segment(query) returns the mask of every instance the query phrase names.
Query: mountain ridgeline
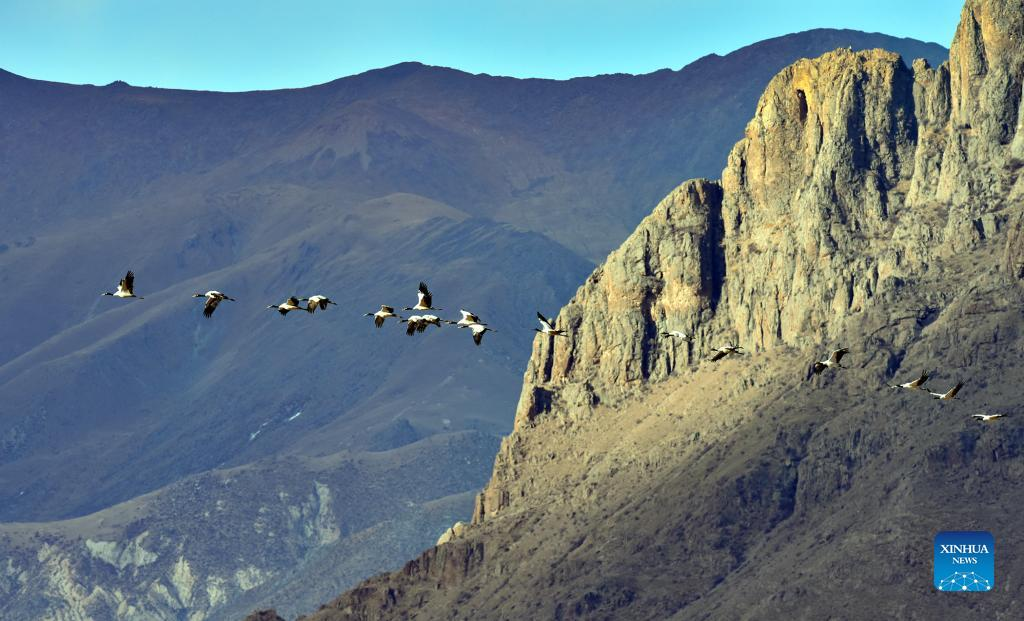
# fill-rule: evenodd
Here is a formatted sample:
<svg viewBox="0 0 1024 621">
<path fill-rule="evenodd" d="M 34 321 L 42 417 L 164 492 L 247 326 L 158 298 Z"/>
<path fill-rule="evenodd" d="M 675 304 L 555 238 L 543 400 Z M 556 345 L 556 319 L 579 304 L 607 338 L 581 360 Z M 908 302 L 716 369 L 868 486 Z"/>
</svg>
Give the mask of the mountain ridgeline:
<svg viewBox="0 0 1024 621">
<path fill-rule="evenodd" d="M 1024 211 L 1022 207 L 1024 47 L 1024 4 L 1008 0 L 967 0 L 947 61 L 937 66 L 881 50 L 837 50 L 791 64 L 770 81 L 718 180 L 692 179 L 675 188 L 584 283 L 556 319 L 569 338 L 535 337 L 511 436 L 504 438 L 489 484 L 478 496 L 472 524 L 394 572 L 371 578 L 304 619 L 310 621 L 401 619 L 566 619 L 1005 618 L 1024 616 L 1015 585 L 1024 572 L 1024 543 L 1017 534 L 1024 467 L 1024 402 L 1012 380 L 1024 373 Z M 996 588 L 981 598 L 955 597 L 932 588 L 932 540 L 942 530 L 988 530 L 997 542 Z M 889 383 L 914 379 L 930 371 L 930 389 L 944 392 L 961 379 L 967 383 L 955 401 L 937 401 L 924 392 L 889 388 Z M 838 346 L 851 348 L 842 368 L 809 379 L 808 366 Z M 747 354 L 709 363 L 706 352 L 730 342 L 746 347 Z M 976 422 L 978 412 L 1008 413 L 998 424 Z M 692 333 L 692 343 L 660 336 L 669 329 Z"/>
</svg>

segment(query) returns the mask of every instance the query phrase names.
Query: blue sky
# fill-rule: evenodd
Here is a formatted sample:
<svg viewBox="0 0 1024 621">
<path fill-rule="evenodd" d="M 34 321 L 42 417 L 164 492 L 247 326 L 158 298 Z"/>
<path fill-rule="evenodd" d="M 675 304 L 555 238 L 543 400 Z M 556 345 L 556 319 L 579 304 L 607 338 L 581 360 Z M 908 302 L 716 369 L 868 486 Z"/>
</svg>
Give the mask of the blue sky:
<svg viewBox="0 0 1024 621">
<path fill-rule="evenodd" d="M 559 78 L 617 72 L 643 73 L 666 67 L 676 69 L 710 52 L 723 54 L 764 38 L 819 27 L 849 28 L 950 44 L 963 0 L 848 0 L 844 1 L 666 0 L 363 0 L 1 0 L 0 5 L 0 67 L 28 77 L 66 82 L 103 84 L 119 79 L 138 85 L 234 91 L 305 86 L 408 60 L 500 75 Z"/>
</svg>

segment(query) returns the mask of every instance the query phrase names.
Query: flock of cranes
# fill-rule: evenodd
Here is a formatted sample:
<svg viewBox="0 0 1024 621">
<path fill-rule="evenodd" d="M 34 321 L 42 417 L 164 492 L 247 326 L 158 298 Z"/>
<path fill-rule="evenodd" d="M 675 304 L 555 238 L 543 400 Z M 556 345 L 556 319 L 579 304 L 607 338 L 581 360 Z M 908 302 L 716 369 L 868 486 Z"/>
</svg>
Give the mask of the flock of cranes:
<svg viewBox="0 0 1024 621">
<path fill-rule="evenodd" d="M 841 348 L 831 352 L 830 356 L 825 360 L 814 362 L 808 373 L 808 379 L 813 375 L 819 375 L 827 369 L 834 368 L 846 368 L 841 365 L 841 359 L 850 352 L 848 348 Z M 890 387 L 894 389 L 927 390 L 924 385 L 929 378 L 929 373 L 922 373 L 920 377 L 912 381 L 900 384 L 891 384 Z M 932 397 L 939 400 L 953 400 L 964 385 L 964 381 L 960 381 L 952 388 L 944 393 L 928 392 Z"/>
<path fill-rule="evenodd" d="M 927 372 L 923 372 L 917 379 L 903 383 L 889 385 L 890 388 L 898 390 L 902 389 L 926 391 L 933 399 L 945 401 L 954 400 L 966 382 L 958 381 L 955 386 L 943 393 L 931 392 L 924 385 L 930 377 Z M 846 368 L 841 365 L 842 358 L 849 353 L 849 348 L 841 348 L 831 352 L 830 356 L 824 360 L 814 362 L 808 372 L 808 379 L 813 376 L 819 375 L 828 369 L 835 369 Z M 971 418 L 984 422 L 990 422 L 1006 416 L 1005 414 L 974 414 Z"/>
<path fill-rule="evenodd" d="M 406 334 L 410 336 L 424 332 L 430 324 L 439 328 L 443 324 L 454 325 L 460 328 L 469 328 L 474 342 L 478 347 L 481 343 L 483 336 L 486 332 L 495 332 L 475 314 L 463 309 L 459 310 L 462 316 L 458 321 L 443 319 L 434 314 L 419 314 L 403 317 L 395 313 L 394 307 L 382 304 L 379 311 L 363 315 L 369 317 L 374 317 L 375 328 L 382 328 L 387 318 L 396 318 L 398 322 L 406 324 Z M 432 294 L 425 283 L 420 282 L 418 290 L 418 296 L 417 305 L 410 307 L 405 307 L 404 310 L 427 311 L 441 311 L 445 309 L 432 307 Z"/>
<path fill-rule="evenodd" d="M 423 332 L 431 325 L 440 328 L 443 323 L 469 329 L 475 344 L 479 347 L 485 332 L 496 332 L 472 312 L 460 308 L 461 318 L 457 321 L 444 319 L 434 314 L 416 314 L 404 317 L 397 314 L 394 307 L 382 304 L 379 310 L 363 316 L 374 318 L 375 328 L 381 328 L 389 317 L 406 324 L 406 334 L 411 336 Z M 290 297 L 282 303 L 269 305 L 266 309 L 275 309 L 283 316 L 293 311 L 304 310 L 311 314 L 318 310 L 325 311 L 330 305 L 338 305 L 328 297 L 320 294 L 306 298 Z M 843 358 L 850 350 L 844 347 L 832 351 L 828 358 L 813 363 L 807 374 L 807 379 L 820 375 L 827 370 L 847 368 L 840 364 Z M 193 298 L 205 298 L 203 313 L 205 317 L 210 318 L 223 300 L 236 301 L 220 291 L 211 290 L 204 293 L 194 293 Z M 424 282 L 419 282 L 417 304 L 403 308 L 407 311 L 444 311 L 434 306 L 432 293 Z M 114 292 L 105 292 L 101 295 L 122 298 L 144 299 L 134 293 L 134 273 L 129 270 Z M 542 328 L 533 328 L 536 332 L 551 336 L 567 336 L 565 329 L 556 329 L 555 321 L 537 311 L 537 318 Z M 708 361 L 716 362 L 730 356 L 744 355 L 743 347 L 729 344 L 710 351 Z M 924 385 L 929 378 L 929 373 L 923 373 L 917 379 L 905 383 L 889 385 L 894 389 L 918 390 L 927 391 Z M 943 393 L 927 392 L 936 400 L 953 400 L 964 385 L 960 380 L 954 387 Z M 693 335 L 677 330 L 660 333 L 664 337 L 692 342 Z M 1002 418 L 1005 414 L 975 414 L 971 417 L 985 423 Z"/>
<path fill-rule="evenodd" d="M 475 344 L 479 346 L 485 333 L 497 331 L 481 321 L 479 316 L 467 310 L 460 310 L 462 317 L 457 321 L 443 319 L 434 314 L 419 314 L 403 317 L 397 314 L 394 307 L 382 304 L 378 311 L 363 315 L 373 317 L 375 326 L 380 329 L 388 318 L 394 318 L 406 325 L 406 335 L 411 335 L 424 332 L 428 326 L 433 325 L 440 328 L 442 324 L 454 325 L 460 328 L 468 328 Z M 305 298 L 291 296 L 281 303 L 269 305 L 265 308 L 276 310 L 283 316 L 294 311 L 305 311 L 311 314 L 318 310 L 325 311 L 329 306 L 338 304 L 327 296 L 318 294 Z M 203 313 L 206 318 L 212 317 L 218 306 L 223 300 L 236 301 L 235 299 L 219 291 L 211 290 L 204 293 L 195 293 L 192 297 L 205 299 Z M 130 269 L 119 283 L 115 292 L 103 292 L 101 295 L 121 298 L 145 299 L 134 292 L 135 274 Z M 432 294 L 425 283 L 419 282 L 417 303 L 413 306 L 403 308 L 408 311 L 443 311 L 432 305 Z M 554 321 L 546 318 L 538 311 L 537 316 L 542 328 L 535 331 L 555 336 L 565 336 L 565 331 L 556 329 Z"/>
<path fill-rule="evenodd" d="M 922 373 L 920 377 L 910 382 L 889 385 L 894 389 L 925 390 L 933 399 L 945 401 L 955 399 L 958 393 L 963 387 L 965 383 L 961 381 L 944 393 L 928 392 L 924 385 L 929 378 L 929 373 Z M 813 362 L 807 373 L 807 379 L 820 375 L 828 369 L 839 369 L 846 368 L 840 363 L 844 356 L 850 352 L 849 348 L 844 347 L 832 351 L 826 359 Z M 712 350 L 708 357 L 711 362 L 716 362 L 730 356 L 739 356 L 744 354 L 742 347 L 730 344 Z M 681 331 L 674 330 L 660 333 L 664 337 L 692 342 L 694 336 Z M 1004 417 L 1006 414 L 975 414 L 971 417 L 981 422 L 990 422 Z"/>
</svg>

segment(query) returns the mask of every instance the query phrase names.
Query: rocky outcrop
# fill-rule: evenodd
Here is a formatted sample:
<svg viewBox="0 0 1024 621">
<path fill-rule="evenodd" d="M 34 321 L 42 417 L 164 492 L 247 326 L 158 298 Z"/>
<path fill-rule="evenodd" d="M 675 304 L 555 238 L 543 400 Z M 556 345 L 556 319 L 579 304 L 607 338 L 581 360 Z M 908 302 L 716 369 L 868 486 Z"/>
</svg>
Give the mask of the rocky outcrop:
<svg viewBox="0 0 1024 621">
<path fill-rule="evenodd" d="M 557 318 L 556 325 L 569 331 L 566 337 L 537 335 L 514 422 L 517 432 L 527 427 L 539 416 L 552 415 L 565 416 L 570 423 L 600 404 L 614 404 L 642 383 L 667 378 L 677 367 L 691 365 L 717 336 L 711 319 L 721 299 L 725 268 L 723 259 L 721 218 L 722 188 L 716 181 L 696 180 L 684 183 L 663 200 L 621 247 L 613 252 L 602 266 L 596 269 Z M 508 505 L 513 494 L 527 493 L 521 489 L 514 492 L 503 485 L 490 485 L 479 495 L 473 518 L 478 521 Z M 517 433 L 504 439 L 496 461 L 493 481 L 521 482 L 515 473 Z M 692 342 L 663 339 L 660 332 L 672 329 L 694 334 Z"/>
<path fill-rule="evenodd" d="M 916 59 L 913 63 L 914 86 L 913 91 L 914 99 L 913 108 L 917 123 L 917 145 L 914 162 L 914 173 L 911 178 L 907 201 L 911 204 L 924 204 L 933 199 L 937 192 L 946 142 L 948 138 L 948 128 L 951 103 L 949 67 L 947 62 L 934 69 L 924 59 Z"/>
<path fill-rule="evenodd" d="M 798 61 L 771 81 L 743 138 L 733 149 L 721 181 L 691 180 L 678 187 L 642 222 L 635 233 L 594 272 L 557 319 L 572 334 L 566 339 L 537 336 L 516 418 L 519 427 L 547 411 L 573 411 L 616 398 L 640 382 L 657 381 L 694 363 L 710 346 L 734 339 L 761 350 L 776 345 L 803 345 L 836 337 L 849 313 L 866 310 L 868 300 L 891 291 L 903 276 L 926 265 L 937 232 L 922 227 L 908 199 L 917 160 L 934 168 L 940 140 L 927 151 L 917 148 L 921 125 L 934 135 L 948 114 L 942 97 L 945 69 L 933 70 L 919 63 L 920 79 L 897 55 L 880 50 L 865 52 L 838 50 L 814 60 Z M 691 344 L 661 339 L 660 333 L 671 328 L 695 333 Z M 916 189 L 922 205 L 931 200 L 924 182 Z M 921 123 L 914 112 L 919 105 L 928 110 Z M 934 96 L 940 100 L 929 109 L 926 105 Z M 872 251 L 884 243 L 882 255 Z"/>
<path fill-rule="evenodd" d="M 456 541 L 427 550 L 416 559 L 406 563 L 398 573 L 403 584 L 428 585 L 430 589 L 437 590 L 456 587 L 480 567 L 484 560 L 485 545 L 480 541 L 471 542 Z M 396 611 L 400 603 L 405 601 L 407 594 L 399 584 L 383 589 L 375 585 L 355 588 L 348 592 L 346 600 L 333 608 L 342 615 L 359 615 L 361 610 L 373 610 L 385 616 Z M 302 621 L 308 617 L 302 616 L 296 621 Z"/>
<path fill-rule="evenodd" d="M 1024 136 L 1019 136 L 1021 91 L 1024 80 L 1024 24 L 1021 17 L 1022 5 L 1016 1 L 969 0 L 965 5 L 950 51 L 951 118 L 938 197 L 956 204 L 978 203 L 980 197 L 1000 196 L 1001 185 L 992 182 L 1000 177 L 1000 170 L 1012 156 L 1020 157 L 1024 145 Z"/>
<path fill-rule="evenodd" d="M 437 541 L 436 545 L 439 546 L 461 537 L 466 532 L 467 524 L 461 521 L 457 521 L 454 525 L 445 531 Z"/>
<path fill-rule="evenodd" d="M 596 269 L 557 318 L 559 326 L 570 330 L 569 338 L 536 337 L 516 417 L 516 429 L 549 411 L 568 415 L 620 399 L 641 382 L 658 381 L 692 364 L 713 345 L 736 340 L 759 350 L 779 345 L 803 346 L 840 337 L 852 314 L 869 312 L 878 300 L 891 300 L 898 288 L 953 251 L 969 249 L 1004 225 L 1013 176 L 1002 167 L 990 169 L 983 201 L 976 194 L 953 197 L 953 188 L 968 187 L 980 166 L 951 165 L 950 149 L 960 144 L 953 114 L 975 115 L 991 128 L 997 112 L 975 112 L 963 102 L 946 64 L 934 69 L 919 59 L 910 69 L 898 55 L 881 50 L 862 52 L 839 49 L 813 60 L 801 60 L 782 71 L 770 82 L 742 139 L 732 150 L 721 181 L 687 180 L 662 201 L 620 248 Z M 1007 160 L 1007 148 L 992 144 L 994 137 L 970 156 L 986 162 Z M 664 340 L 659 333 L 675 328 L 695 335 L 693 343 Z M 976 54 L 985 55 L 986 41 L 978 40 Z"/>
<path fill-rule="evenodd" d="M 792 585 L 765 568 L 793 567 L 798 555 L 846 531 L 870 538 L 850 516 L 848 502 L 885 522 L 877 497 L 892 498 L 911 514 L 966 520 L 965 513 L 912 490 L 963 490 L 955 475 L 938 473 L 933 465 L 972 465 L 979 480 L 1020 470 L 1024 435 L 1016 425 L 997 439 L 926 402 L 864 400 L 864 386 L 882 386 L 909 361 L 965 376 L 983 361 L 991 369 L 1021 370 L 1020 289 L 1007 285 L 1024 277 L 1024 231 L 1018 158 L 1024 4 L 1008 0 L 970 0 L 965 6 L 949 63 L 935 68 L 883 51 L 839 50 L 787 67 L 770 82 L 743 137 L 731 151 L 721 182 L 700 179 L 681 184 L 586 281 L 556 319 L 569 337 L 536 336 L 512 433 L 502 443 L 490 482 L 478 498 L 473 524 L 457 541 L 459 551 L 486 544 L 488 557 L 447 591 L 432 576 L 420 587 L 408 574 L 378 577 L 333 603 L 314 619 L 390 619 L 459 606 L 452 619 L 486 611 L 488 618 L 617 618 L 628 608 L 633 618 L 736 618 L 736 610 L 762 610 L 765 618 L 812 615 L 840 595 L 819 581 L 822 598 Z M 855 348 L 856 369 L 820 379 L 832 392 L 816 391 L 803 381 L 807 362 L 834 344 Z M 887 534 L 910 567 L 927 544 L 905 524 Z M 754 354 L 747 364 L 701 362 L 710 347 L 735 341 Z M 825 552 L 826 561 L 805 560 L 815 577 L 855 569 Z M 1016 403 L 978 380 L 988 404 Z M 692 344 L 660 337 L 668 329 L 693 333 Z M 663 571 L 671 571 L 687 588 L 662 588 Z M 791 549 L 786 541 L 810 531 L 818 538 Z M 893 609 L 892 616 L 930 618 L 926 612 Z M 833 542 L 835 549 L 863 551 L 852 541 Z M 714 608 L 741 600 L 747 608 Z M 895 412 L 916 422 L 901 425 Z M 734 579 L 732 590 L 715 586 Z"/>
<path fill-rule="evenodd" d="M 516 420 L 517 428 L 546 412 L 614 400 L 618 393 L 643 381 L 666 378 L 677 365 L 691 364 L 695 352 L 710 339 L 705 327 L 719 301 L 724 273 L 721 245 L 721 186 L 714 181 L 696 180 L 685 183 L 668 195 L 640 225 L 635 233 L 594 271 L 557 319 L 557 326 L 569 330 L 568 338 L 537 336 L 526 374 L 526 380 Z M 663 347 L 658 328 L 670 326 L 695 333 L 694 346 Z"/>
<path fill-rule="evenodd" d="M 687 181 L 665 199 L 626 242 L 599 266 L 558 317 L 559 323 L 573 334 L 567 340 L 536 337 L 517 415 L 518 428 L 551 410 L 566 415 L 612 398 L 643 381 L 657 381 L 692 364 L 710 345 L 734 339 L 751 349 L 806 345 L 838 339 L 856 316 L 892 302 L 907 283 L 921 281 L 930 267 L 991 237 L 1002 235 L 1017 192 L 1011 146 L 1017 139 L 1016 121 L 1022 73 L 1022 14 L 1016 2 L 967 2 L 949 63 L 933 69 L 920 60 L 909 69 L 899 56 L 880 50 L 861 52 L 839 50 L 788 66 L 770 82 L 742 139 L 732 150 L 720 184 L 705 180 Z M 692 347 L 664 341 L 659 332 L 677 328 L 697 335 Z M 1018 244 L 1008 241 L 1008 256 Z"/>
<path fill-rule="evenodd" d="M 1007 192 L 984 203 L 948 204 L 943 188 L 956 176 L 944 168 L 951 132 L 950 110 L 958 98 L 951 93 L 948 67 L 930 68 L 922 60 L 909 69 L 899 56 L 882 50 L 860 52 L 839 49 L 816 59 L 799 61 L 782 71 L 770 82 L 742 139 L 731 152 L 721 181 L 688 180 L 667 197 L 610 258 L 591 275 L 557 319 L 571 333 L 568 338 L 536 337 L 516 416 L 517 433 L 545 414 L 573 423 L 598 406 L 628 401 L 638 387 L 690 371 L 712 347 L 735 341 L 754 352 L 850 340 L 883 328 L 896 347 L 902 347 L 917 334 L 917 324 L 890 326 L 892 315 L 916 316 L 949 299 L 942 290 L 926 301 L 906 295 L 908 288 L 936 277 L 957 252 L 976 248 L 985 238 L 1001 235 L 1011 205 L 1011 171 L 996 169 L 992 182 Z M 503 440 L 491 482 L 478 498 L 475 519 L 480 522 L 529 492 L 518 472 L 521 438 L 515 433 Z M 695 334 L 691 343 L 661 337 L 662 332 L 676 329 Z M 1009 240 L 1006 261 L 1018 245 Z"/>
<path fill-rule="evenodd" d="M 917 124 L 914 114 L 913 75 L 898 56 L 884 51 L 857 53 L 841 49 L 814 60 L 799 61 L 779 74 L 769 85 L 743 140 L 734 147 L 723 175 L 725 244 L 729 278 L 725 293 L 730 317 L 725 318 L 745 345 L 763 349 L 782 344 L 802 346 L 835 338 L 850 314 L 862 312 L 872 298 L 892 287 L 894 272 L 901 271 L 901 248 L 888 248 L 881 255 L 873 250 L 894 235 L 894 217 L 903 210 L 903 198 L 912 175 Z"/>
</svg>

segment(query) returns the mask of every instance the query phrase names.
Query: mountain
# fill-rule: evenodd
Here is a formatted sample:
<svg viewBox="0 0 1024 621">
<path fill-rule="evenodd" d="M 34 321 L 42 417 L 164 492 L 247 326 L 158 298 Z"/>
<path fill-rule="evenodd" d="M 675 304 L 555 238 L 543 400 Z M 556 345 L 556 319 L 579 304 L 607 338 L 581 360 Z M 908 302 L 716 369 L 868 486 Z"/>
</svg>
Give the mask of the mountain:
<svg viewBox="0 0 1024 621">
<path fill-rule="evenodd" d="M 306 89 L 245 93 L 190 92 L 148 88 L 54 84 L 0 73 L 0 284 L 32 302 L 0 308 L 0 533 L 3 541 L 0 617 L 217 619 L 273 602 L 289 614 L 307 610 L 374 572 L 392 567 L 436 539 L 454 519 L 468 517 L 502 435 L 510 430 L 535 311 L 558 308 L 604 255 L 627 237 L 654 201 L 686 176 L 718 171 L 771 76 L 794 60 L 840 47 L 886 47 L 911 57 L 945 58 L 941 46 L 852 31 L 817 30 L 766 41 L 722 57 L 709 56 L 677 71 L 553 81 L 500 78 L 408 63 Z M 362 314 L 383 304 L 409 305 L 419 280 L 427 280 L 446 316 L 462 305 L 483 315 L 498 331 L 476 348 L 465 333 L 442 327 L 409 339 L 392 323 L 377 331 Z M 264 308 L 293 295 L 330 294 L 340 305 L 318 314 L 282 317 Z M 143 300 L 125 301 L 102 297 L 130 267 Z M 190 295 L 210 288 L 232 295 L 208 321 Z"/>
<path fill-rule="evenodd" d="M 371 578 L 304 619 L 308 621 L 399 619 L 549 619 L 1020 618 L 1024 612 L 1015 584 L 1024 570 L 1017 511 L 1024 498 L 1018 479 L 1024 468 L 1024 421 L 1014 379 L 1024 372 L 1024 247 L 1022 95 L 1024 84 L 1024 6 L 1008 0 L 967 0 L 947 63 L 934 67 L 881 50 L 838 50 L 787 67 L 771 80 L 719 180 L 691 179 L 673 190 L 585 282 L 556 318 L 568 338 L 536 337 L 511 435 L 503 440 L 490 481 L 477 500 L 472 526 L 461 526 L 400 570 Z M 996 587 L 980 598 L 939 593 L 932 585 L 933 537 L 944 530 L 986 530 L 997 542 Z M 888 388 L 917 378 L 924 370 L 931 390 L 943 393 L 960 380 L 967 383 L 955 401 L 934 400 L 926 392 Z M 841 345 L 851 349 L 842 368 L 811 374 L 810 365 Z M 739 343 L 746 353 L 712 363 L 706 353 L 726 343 Z M 672 328 L 693 333 L 693 343 L 660 337 Z M 1010 414 L 990 424 L 971 419 L 978 411 Z"/>
<path fill-rule="evenodd" d="M 380 559 L 417 553 L 421 530 L 431 532 L 437 523 L 465 518 L 465 505 L 473 500 L 465 486 L 485 483 L 477 473 L 492 460 L 498 441 L 474 431 L 433 437 L 385 452 L 305 458 L 293 455 L 194 475 L 152 493 L 80 518 L 57 522 L 7 524 L 0 528 L 0 543 L 8 563 L 0 582 L 6 619 L 135 619 L 174 618 L 190 609 L 204 617 L 211 608 L 222 610 L 213 618 L 223 618 L 229 605 L 251 608 L 268 595 L 276 600 L 317 601 L 324 589 L 340 590 L 379 568 Z M 273 587 L 259 588 L 270 578 Z"/>
</svg>

